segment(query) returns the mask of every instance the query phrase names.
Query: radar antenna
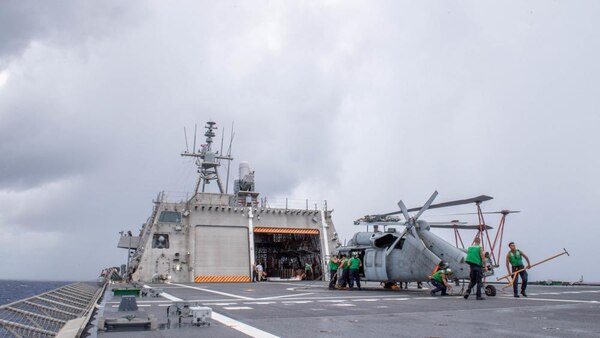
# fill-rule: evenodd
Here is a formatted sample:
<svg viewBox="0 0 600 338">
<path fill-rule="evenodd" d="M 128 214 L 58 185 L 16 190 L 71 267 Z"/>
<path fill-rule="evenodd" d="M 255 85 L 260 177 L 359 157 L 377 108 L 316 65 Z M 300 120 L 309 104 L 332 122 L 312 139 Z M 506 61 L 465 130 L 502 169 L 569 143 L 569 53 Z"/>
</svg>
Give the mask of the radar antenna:
<svg viewBox="0 0 600 338">
<path fill-rule="evenodd" d="M 225 193 L 221 180 L 219 176 L 218 168 L 221 164 L 221 160 L 229 161 L 233 160 L 230 153 L 224 156 L 223 154 L 219 154 L 219 151 L 214 152 L 212 149 L 213 137 L 215 137 L 216 123 L 212 121 L 207 121 L 205 128 L 207 129 L 204 135 L 206 138 L 206 143 L 201 145 L 200 149 L 196 149 L 196 129 L 194 135 L 194 145 L 191 154 L 188 150 L 180 154 L 183 156 L 192 157 L 196 158 L 195 163 L 198 168 L 198 173 L 200 174 L 196 183 L 194 194 L 199 194 L 201 185 L 201 192 L 204 192 L 207 184 L 210 184 L 211 181 L 216 180 L 220 193 Z M 186 137 L 186 144 L 187 142 L 187 135 Z"/>
</svg>

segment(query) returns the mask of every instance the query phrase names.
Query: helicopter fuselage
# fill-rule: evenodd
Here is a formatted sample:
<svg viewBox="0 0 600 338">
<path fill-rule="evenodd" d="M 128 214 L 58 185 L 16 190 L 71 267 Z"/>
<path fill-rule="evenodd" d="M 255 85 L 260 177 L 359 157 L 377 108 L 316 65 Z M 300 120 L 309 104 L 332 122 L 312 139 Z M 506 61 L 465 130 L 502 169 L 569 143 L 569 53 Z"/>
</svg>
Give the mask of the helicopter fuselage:
<svg viewBox="0 0 600 338">
<path fill-rule="evenodd" d="M 357 253 L 362 262 L 361 273 L 366 281 L 397 282 L 428 281 L 434 270 L 443 261 L 453 272 L 450 279 L 469 279 L 470 266 L 465 262 L 466 256 L 466 250 L 458 248 L 432 233 L 428 223 L 423 220 L 418 220 L 413 228 L 407 229 L 402 233 L 398 233 L 392 228 L 385 232 L 357 232 L 346 246 L 342 246 L 337 250 L 339 254 L 351 255 Z M 489 270 L 486 276 L 494 274 L 490 263 L 486 262 Z"/>
</svg>

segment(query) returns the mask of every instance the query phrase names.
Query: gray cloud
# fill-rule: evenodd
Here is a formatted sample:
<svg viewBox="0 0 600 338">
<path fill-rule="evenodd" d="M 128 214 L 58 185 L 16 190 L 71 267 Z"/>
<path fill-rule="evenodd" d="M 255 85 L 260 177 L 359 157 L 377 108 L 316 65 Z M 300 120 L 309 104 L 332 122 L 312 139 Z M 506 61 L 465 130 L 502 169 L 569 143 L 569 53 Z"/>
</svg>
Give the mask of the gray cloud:
<svg viewBox="0 0 600 338">
<path fill-rule="evenodd" d="M 177 154 L 184 149 L 183 127 L 202 126 L 207 119 L 217 120 L 222 131 L 235 122 L 233 177 L 239 160 L 248 160 L 257 173 L 257 188 L 264 197 L 328 199 L 340 237 L 349 238 L 356 229 L 351 221 L 365 214 L 395 210 L 399 198 L 416 207 L 435 189 L 440 190 L 440 201 L 486 193 L 495 197 L 483 207 L 523 209 L 509 219 L 505 237 L 515 241 L 532 257 L 544 257 L 563 247 L 573 248 L 573 257 L 536 271 L 531 278 L 600 279 L 574 261 L 593 255 L 593 245 L 579 242 L 599 233 L 588 225 L 599 199 L 597 133 L 598 30 L 591 3 L 568 6 L 557 3 L 516 3 L 500 8 L 482 4 L 347 3 L 257 4 L 231 1 L 211 5 L 192 2 L 175 6 L 152 2 L 141 8 L 117 2 L 101 6 L 67 2 L 52 7 L 20 2 L 2 2 L 0 24 L 0 58 L 9 77 L 0 91 L 0 228 L 6 241 L 36 243 L 30 253 L 16 245 L 0 248 L 0 262 L 10 278 L 56 278 L 56 268 L 64 272 L 64 278 L 93 278 L 102 267 L 122 263 L 125 254 L 115 248 L 118 230 L 138 229 L 149 214 L 157 191 L 190 192 L 196 179 L 193 164 Z M 28 261 L 27 269 L 15 261 Z"/>
<path fill-rule="evenodd" d="M 87 39 L 99 38 L 104 37 L 109 31 L 113 33 L 128 26 L 127 22 L 136 18 L 131 13 L 143 13 L 143 5 L 138 4 L 135 8 L 120 1 L 107 1 L 92 5 L 84 2 L 68 1 L 40 2 L 27 0 L 23 1 L 8 0 L 0 3 L 0 51 L 0 61 L 6 62 L 12 58 L 18 58 L 34 42 L 49 42 L 66 49 L 76 44 L 85 43 Z"/>
</svg>

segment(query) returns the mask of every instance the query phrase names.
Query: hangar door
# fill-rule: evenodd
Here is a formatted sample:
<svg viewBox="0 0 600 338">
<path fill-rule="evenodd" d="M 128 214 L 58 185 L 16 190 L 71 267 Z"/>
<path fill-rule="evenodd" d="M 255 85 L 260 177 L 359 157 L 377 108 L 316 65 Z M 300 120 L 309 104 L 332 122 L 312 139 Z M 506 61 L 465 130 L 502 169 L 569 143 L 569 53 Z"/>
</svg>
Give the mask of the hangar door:
<svg viewBox="0 0 600 338">
<path fill-rule="evenodd" d="M 249 248 L 248 243 L 248 229 L 244 227 L 218 226 L 196 226 L 195 231 L 195 282 L 250 282 Z"/>
<path fill-rule="evenodd" d="M 312 268 L 312 273 L 304 276 L 307 279 L 319 279 L 322 275 L 322 265 L 320 243 L 320 233 L 318 229 L 304 228 L 255 227 L 254 232 L 256 261 L 262 263 L 266 273 L 270 277 L 277 277 L 285 279 L 301 276 L 305 269 L 306 264 L 310 264 Z"/>
</svg>

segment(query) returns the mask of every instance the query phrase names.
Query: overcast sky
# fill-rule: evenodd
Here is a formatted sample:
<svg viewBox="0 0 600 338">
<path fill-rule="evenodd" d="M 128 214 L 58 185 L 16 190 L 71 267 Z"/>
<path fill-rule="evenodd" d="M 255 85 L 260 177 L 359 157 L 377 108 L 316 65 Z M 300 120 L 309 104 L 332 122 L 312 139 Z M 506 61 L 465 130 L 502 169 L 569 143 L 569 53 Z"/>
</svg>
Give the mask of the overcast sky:
<svg viewBox="0 0 600 338">
<path fill-rule="evenodd" d="M 340 237 L 349 239 L 358 228 L 351 221 L 365 214 L 394 211 L 402 198 L 409 207 L 421 205 L 435 189 L 441 192 L 436 202 L 488 194 L 495 199 L 482 205 L 485 210 L 513 209 L 523 211 L 508 217 L 504 241 L 514 241 L 535 262 L 567 248 L 571 254 L 530 270 L 530 279 L 600 281 L 600 272 L 595 266 L 600 229 L 597 212 L 600 202 L 599 115 L 600 91 L 600 3 L 596 1 L 516 1 L 512 2 L 412 1 L 260 1 L 177 2 L 71 1 L 42 2 L 17 0 L 0 2 L 0 243 L 0 278 L 93 280 L 103 267 L 124 263 L 126 251 L 116 248 L 119 230 L 138 230 L 150 214 L 153 198 L 160 191 L 191 192 L 196 178 L 193 162 L 178 155 L 186 148 L 182 130 L 212 119 L 227 129 L 235 122 L 234 169 L 240 159 L 249 161 L 256 173 L 257 189 L 264 198 L 327 199 Z M 424 218 L 438 221 L 454 217 L 432 217 L 445 212 L 476 211 L 471 207 L 426 212 Z M 453 240 L 451 231 L 436 230 L 437 234 Z M 500 218 L 488 217 L 487 222 L 494 226 Z M 461 220 L 475 222 L 473 217 L 461 216 Z"/>
</svg>

